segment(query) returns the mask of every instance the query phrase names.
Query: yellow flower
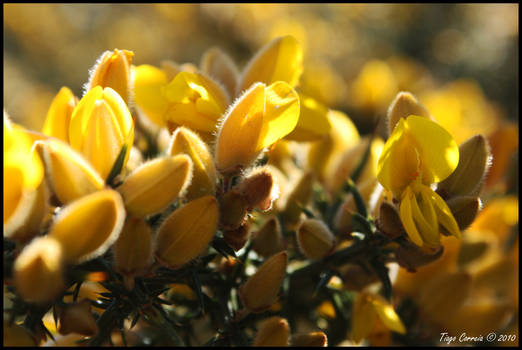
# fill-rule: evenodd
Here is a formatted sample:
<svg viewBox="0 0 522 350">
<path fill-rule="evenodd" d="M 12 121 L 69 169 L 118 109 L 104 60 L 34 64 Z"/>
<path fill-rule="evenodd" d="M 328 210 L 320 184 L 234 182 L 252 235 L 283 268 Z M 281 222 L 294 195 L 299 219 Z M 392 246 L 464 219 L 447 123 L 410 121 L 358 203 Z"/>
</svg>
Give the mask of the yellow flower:
<svg viewBox="0 0 522 350">
<path fill-rule="evenodd" d="M 294 130 L 284 138 L 288 140 L 301 141 L 317 141 L 330 132 L 331 126 L 329 118 L 329 112 L 328 108 L 312 98 L 301 93 L 299 94 L 300 106 L 300 116 L 297 124 Z"/>
<path fill-rule="evenodd" d="M 134 54 L 132 51 L 115 49 L 113 52 L 109 51 L 105 51 L 98 60 L 92 69 L 90 79 L 86 86 L 86 92 L 92 89 L 96 86 L 101 86 L 102 88 L 109 87 L 115 90 L 122 98 L 127 103 L 129 103 L 131 92 L 132 94 L 132 85 L 131 64 Z"/>
<path fill-rule="evenodd" d="M 400 200 L 400 218 L 410 239 L 417 245 L 435 246 L 439 244 L 439 223 L 453 235 L 460 238 L 460 230 L 450 210 L 442 198 L 430 188 L 430 184 L 444 180 L 456 169 L 459 159 L 459 151 L 456 143 L 448 132 L 434 122 L 422 117 L 412 115 L 405 119 L 400 119 L 384 147 L 378 162 L 377 176 L 380 183 L 396 197 Z"/>
<path fill-rule="evenodd" d="M 255 84 L 238 99 L 225 115 L 218 132 L 215 157 L 217 168 L 224 172 L 234 172 L 240 169 L 248 167 L 259 155 L 263 150 L 288 134 L 296 127 L 299 116 L 299 99 L 297 93 L 285 82 L 279 81 L 269 86 L 261 83 Z"/>
<path fill-rule="evenodd" d="M 70 120 L 74 109 L 78 102 L 78 101 L 70 89 L 66 87 L 62 87 L 52 102 L 47 114 L 45 122 L 42 131 L 46 135 L 55 137 L 67 143 L 69 142 L 69 130 Z"/>
<path fill-rule="evenodd" d="M 134 123 L 128 108 L 124 101 L 114 89 L 96 86 L 87 93 L 80 101 L 74 111 L 70 122 L 69 139 L 71 146 L 82 154 L 98 172 L 104 180 L 109 175 L 121 151 L 124 150 L 125 156 L 122 168 L 123 169 L 128 158 L 134 138 Z"/>
<path fill-rule="evenodd" d="M 166 72 L 151 65 L 145 65 L 147 64 L 133 67 L 135 79 L 134 84 L 134 100 L 137 107 L 155 124 L 161 126 L 165 126 L 166 122 L 163 117 L 166 112 L 168 106 L 168 102 L 164 96 L 164 88 L 167 84 L 168 80 Z"/>
</svg>

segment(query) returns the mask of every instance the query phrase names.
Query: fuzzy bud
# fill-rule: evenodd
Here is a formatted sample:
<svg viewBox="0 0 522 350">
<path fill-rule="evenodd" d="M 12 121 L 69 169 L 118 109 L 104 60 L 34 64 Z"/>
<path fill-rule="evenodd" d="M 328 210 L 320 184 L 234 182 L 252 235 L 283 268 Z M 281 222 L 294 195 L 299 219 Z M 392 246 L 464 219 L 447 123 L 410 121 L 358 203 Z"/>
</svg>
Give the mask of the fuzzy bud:
<svg viewBox="0 0 522 350">
<path fill-rule="evenodd" d="M 253 246 L 253 250 L 260 255 L 267 258 L 283 250 L 284 250 L 283 237 L 282 237 L 280 225 L 275 217 L 272 217 L 265 222 L 254 235 L 252 242 Z"/>
<path fill-rule="evenodd" d="M 65 335 L 72 333 L 81 334 L 87 336 L 92 336 L 96 335 L 98 331 L 98 327 L 91 311 L 91 306 L 90 301 L 84 300 L 81 302 L 65 306 L 61 311 L 58 318 L 58 330 L 60 334 Z"/>
<path fill-rule="evenodd" d="M 405 119 L 411 115 L 415 115 L 425 117 L 431 119 L 430 115 L 426 108 L 422 105 L 414 95 L 409 92 L 399 92 L 395 98 L 390 105 L 387 114 L 387 131 L 389 136 L 392 133 L 393 129 L 400 119 Z"/>
<path fill-rule="evenodd" d="M 252 346 L 289 346 L 290 327 L 286 319 L 280 317 L 274 316 L 264 321 L 261 325 L 257 333 Z"/>
<path fill-rule="evenodd" d="M 286 272 L 287 260 L 287 253 L 284 251 L 272 256 L 261 265 L 255 274 L 250 277 L 239 289 L 239 294 L 246 309 L 252 312 L 261 312 L 269 308 L 276 300 Z"/>
<path fill-rule="evenodd" d="M 472 224 L 478 213 L 481 207 L 481 203 L 480 198 L 471 196 L 456 196 L 446 201 L 446 202 L 454 217 L 458 225 L 460 230 L 464 230 L 470 225 Z"/>
<path fill-rule="evenodd" d="M 178 198 L 190 182 L 192 170 L 192 160 L 186 155 L 179 155 L 157 158 L 142 165 L 126 178 L 123 184 L 117 188 L 124 200 L 127 211 L 132 215 L 139 217 L 143 217 L 160 212 L 177 198 Z"/>
<path fill-rule="evenodd" d="M 290 345 L 293 347 L 328 347 L 328 342 L 327 337 L 325 333 L 321 331 L 313 332 L 302 334 L 298 334 L 292 335 Z"/>
<path fill-rule="evenodd" d="M 46 135 L 55 137 L 67 143 L 69 142 L 69 125 L 73 110 L 79 101 L 74 95 L 70 89 L 66 87 L 62 87 L 52 102 L 47 114 L 42 131 Z"/>
<path fill-rule="evenodd" d="M 240 250 L 246 243 L 248 239 L 249 235 L 250 221 L 246 221 L 235 229 L 231 230 L 227 230 L 223 232 L 223 237 L 226 243 L 230 246 L 236 251 Z"/>
<path fill-rule="evenodd" d="M 219 203 L 220 207 L 220 224 L 224 229 L 232 230 L 238 228 L 245 220 L 247 213 L 247 204 L 245 200 L 241 194 L 236 190 L 232 189 L 224 194 L 220 199 Z"/>
<path fill-rule="evenodd" d="M 34 239 L 30 244 L 25 247 L 15 261 L 14 266 L 14 283 L 18 292 L 23 299 L 30 302 L 43 303 L 53 300 L 65 288 L 63 277 L 63 249 L 59 242 L 51 237 L 47 236 L 43 236 Z"/>
<path fill-rule="evenodd" d="M 191 260 L 201 254 L 211 241 L 217 229 L 219 214 L 217 201 L 215 197 L 211 196 L 204 196 L 190 202 L 179 208 L 169 215 L 160 227 L 156 239 L 156 244 L 155 255 L 159 262 L 171 268 L 176 268 L 183 265 Z"/>
<path fill-rule="evenodd" d="M 255 171 L 244 179 L 239 186 L 239 190 L 248 205 L 247 210 L 251 211 L 255 208 L 265 211 L 270 209 L 273 201 L 278 195 L 278 190 L 271 173 L 263 169 Z"/>
<path fill-rule="evenodd" d="M 230 96 L 235 96 L 239 74 L 238 70 L 233 60 L 228 55 L 218 48 L 214 47 L 207 50 L 203 55 L 201 59 L 200 66 L 202 71 L 223 84 Z"/>
<path fill-rule="evenodd" d="M 332 252 L 334 246 L 335 240 L 333 235 L 324 222 L 316 219 L 305 219 L 300 225 L 297 231 L 297 240 L 301 251 L 308 259 L 320 259 L 328 255 Z"/>
</svg>

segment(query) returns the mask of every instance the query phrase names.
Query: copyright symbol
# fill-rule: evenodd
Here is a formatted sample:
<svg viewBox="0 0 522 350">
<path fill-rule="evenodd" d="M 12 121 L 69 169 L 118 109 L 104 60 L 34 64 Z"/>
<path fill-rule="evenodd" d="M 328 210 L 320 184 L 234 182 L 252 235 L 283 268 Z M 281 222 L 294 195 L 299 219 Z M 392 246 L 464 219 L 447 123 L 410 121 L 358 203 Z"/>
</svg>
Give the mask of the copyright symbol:
<svg viewBox="0 0 522 350">
<path fill-rule="evenodd" d="M 486 338 L 487 341 L 489 342 L 493 342 L 496 338 L 497 337 L 495 333 L 493 332 L 492 332 L 488 334 Z"/>
</svg>

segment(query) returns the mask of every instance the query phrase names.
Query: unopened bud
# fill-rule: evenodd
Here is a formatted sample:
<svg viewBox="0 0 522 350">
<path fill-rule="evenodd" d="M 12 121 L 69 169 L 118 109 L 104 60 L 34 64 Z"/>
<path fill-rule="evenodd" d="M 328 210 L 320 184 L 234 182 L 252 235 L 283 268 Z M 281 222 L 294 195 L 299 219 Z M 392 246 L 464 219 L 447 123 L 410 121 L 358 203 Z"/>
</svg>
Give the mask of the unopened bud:
<svg viewBox="0 0 522 350">
<path fill-rule="evenodd" d="M 279 317 L 275 316 L 268 319 L 263 322 L 260 327 L 253 342 L 253 346 L 289 346 L 290 327 L 286 319 Z"/>
<path fill-rule="evenodd" d="M 346 196 L 342 204 L 338 209 L 334 217 L 334 229 L 338 232 L 343 234 L 352 232 L 352 220 L 353 214 L 357 212 L 357 207 L 352 193 L 350 191 Z M 362 198 L 367 206 L 373 193 L 377 190 L 377 182 L 376 177 L 360 184 L 358 187 L 359 193 L 361 194 Z"/>
<path fill-rule="evenodd" d="M 386 235 L 388 238 L 393 239 L 398 237 L 402 235 L 404 231 L 397 208 L 393 204 L 389 202 L 383 201 L 380 206 L 379 210 L 379 214 L 377 222 L 377 225 L 382 233 Z"/>
<path fill-rule="evenodd" d="M 190 200 L 206 195 L 214 195 L 216 187 L 216 171 L 213 159 L 208 147 L 197 134 L 193 132 L 189 129 L 184 127 L 179 127 L 174 131 L 166 153 L 172 156 L 179 154 L 186 154 L 192 159 L 193 167 L 193 174 L 191 184 L 187 189 L 186 198 Z"/>
<path fill-rule="evenodd" d="M 448 198 L 459 195 L 463 196 L 478 195 L 485 175 L 490 165 L 491 161 L 489 146 L 483 135 L 475 135 L 463 143 L 459 147 L 459 162 L 457 167 L 453 173 L 438 185 L 437 192 L 444 198 Z"/>
<path fill-rule="evenodd" d="M 361 291 L 367 286 L 375 282 L 379 281 L 378 277 L 372 270 L 362 268 L 360 265 L 350 264 L 342 267 L 340 272 L 342 276 L 343 284 L 343 288 L 350 291 Z"/>
<path fill-rule="evenodd" d="M 297 225 L 301 216 L 302 212 L 302 207 L 305 207 L 311 200 L 313 196 L 313 187 L 315 180 L 315 176 L 310 172 L 304 174 L 293 189 L 288 196 L 285 207 L 282 213 L 284 220 L 285 224 L 291 227 Z"/>
<path fill-rule="evenodd" d="M 116 189 L 122 194 L 127 212 L 134 216 L 143 217 L 160 212 L 181 195 L 190 182 L 192 169 L 192 160 L 186 155 L 178 155 L 159 158 L 157 158 L 142 165 L 126 178 L 123 184 Z"/>
<path fill-rule="evenodd" d="M 244 221 L 246 217 L 247 213 L 247 204 L 242 195 L 236 190 L 232 189 L 224 194 L 220 199 L 219 203 L 220 207 L 220 224 L 224 229 L 232 230 L 238 228 Z"/>
<path fill-rule="evenodd" d="M 156 239 L 156 246 L 155 255 L 159 262 L 172 268 L 178 267 L 188 262 L 202 253 L 212 239 L 217 229 L 219 215 L 217 201 L 215 197 L 211 196 L 204 196 L 190 202 L 179 208 L 169 215 L 160 227 Z"/>
<path fill-rule="evenodd" d="M 239 74 L 238 70 L 233 60 L 228 55 L 218 48 L 214 47 L 206 51 L 202 56 L 200 66 L 202 71 L 215 79 L 224 85 L 227 91 L 231 97 L 235 96 Z"/>
<path fill-rule="evenodd" d="M 223 237 L 226 243 L 236 251 L 240 250 L 246 243 L 248 239 L 249 235 L 250 221 L 246 221 L 235 229 L 231 230 L 227 230 L 223 232 Z"/>
<path fill-rule="evenodd" d="M 36 237 L 30 244 L 25 247 L 15 261 L 14 266 L 14 281 L 17 291 L 24 300 L 31 302 L 42 303 L 51 301 L 64 289 L 63 270 L 63 252 L 62 247 L 58 241 L 48 236 Z"/>
<path fill-rule="evenodd" d="M 63 249 L 64 258 L 67 263 L 74 262 L 82 262 L 96 257 L 104 253 L 115 241 L 118 237 L 124 224 L 125 212 L 123 201 L 119 193 L 113 190 L 102 190 L 83 197 L 71 203 L 60 211 L 55 220 L 49 232 L 49 236 L 54 238 L 59 241 Z"/>
<path fill-rule="evenodd" d="M 480 209 L 481 205 L 480 198 L 471 196 L 456 196 L 446 201 L 446 202 L 454 217 L 458 225 L 460 230 L 464 230 L 470 225 L 472 224 Z"/>
<path fill-rule="evenodd" d="M 261 312 L 269 308 L 276 300 L 286 272 L 287 260 L 287 253 L 284 251 L 272 256 L 261 265 L 255 274 L 250 277 L 239 289 L 239 293 L 244 306 L 248 310 L 252 312 Z"/>
<path fill-rule="evenodd" d="M 278 195 L 278 186 L 274 182 L 273 176 L 270 172 L 263 169 L 258 170 L 256 169 L 255 171 L 245 178 L 244 178 L 239 187 L 239 190 L 249 207 L 246 209 L 250 211 L 255 208 L 265 211 L 270 209 L 273 201 Z"/>
<path fill-rule="evenodd" d="M 74 95 L 70 89 L 66 87 L 62 87 L 52 102 L 47 114 L 42 131 L 46 135 L 55 137 L 67 143 L 69 142 L 69 125 L 73 110 L 79 101 Z"/>
<path fill-rule="evenodd" d="M 408 116 L 413 115 L 425 117 L 431 119 L 430 115 L 426 108 L 422 105 L 414 95 L 409 92 L 399 92 L 395 98 L 390 105 L 387 114 L 387 129 L 388 135 L 390 135 L 398 121 L 403 118 L 406 119 Z"/>
<path fill-rule="evenodd" d="M 63 335 L 66 335 L 71 333 L 75 333 L 87 336 L 94 336 L 98 331 L 98 327 L 91 311 L 91 306 L 90 301 L 84 299 L 83 301 L 75 304 L 65 306 L 61 311 L 58 318 L 58 332 Z"/>
<path fill-rule="evenodd" d="M 129 289 L 132 289 L 134 276 L 139 275 L 150 265 L 152 258 L 152 231 L 145 221 L 141 218 L 130 217 L 126 222 L 118 239 L 114 245 L 114 260 L 115 270 L 127 278 Z"/>
<path fill-rule="evenodd" d="M 297 231 L 297 239 L 300 249 L 307 258 L 312 259 L 320 259 L 331 253 L 334 246 L 335 240 L 333 235 L 329 229 L 323 221 L 315 219 L 305 219 L 300 225 Z"/>
<path fill-rule="evenodd" d="M 442 245 L 437 247 L 433 249 L 425 249 L 414 244 L 410 242 L 404 242 L 396 251 L 396 256 L 398 264 L 406 269 L 411 272 L 416 271 L 416 268 L 427 264 L 439 259 L 442 255 L 444 249 Z"/>
<path fill-rule="evenodd" d="M 27 329 L 20 325 L 14 323 L 10 325 L 8 320 L 4 318 L 3 325 L 3 344 L 4 346 L 34 347 L 38 345 L 35 339 Z"/>
<path fill-rule="evenodd" d="M 267 258 L 274 254 L 284 250 L 283 237 L 282 237 L 280 225 L 275 217 L 272 217 L 265 222 L 254 235 L 252 242 L 253 246 L 253 250 L 260 255 Z"/>
<path fill-rule="evenodd" d="M 129 105 L 130 96 L 133 86 L 131 74 L 131 65 L 134 54 L 132 51 L 115 49 L 113 52 L 106 50 L 98 60 L 93 68 L 89 81 L 86 86 L 87 92 L 96 86 L 110 87 L 116 91 L 123 99 Z"/>
<path fill-rule="evenodd" d="M 290 345 L 293 347 L 326 347 L 328 344 L 327 337 L 325 333 L 321 331 L 313 332 L 302 334 L 298 334 L 292 335 Z"/>
</svg>

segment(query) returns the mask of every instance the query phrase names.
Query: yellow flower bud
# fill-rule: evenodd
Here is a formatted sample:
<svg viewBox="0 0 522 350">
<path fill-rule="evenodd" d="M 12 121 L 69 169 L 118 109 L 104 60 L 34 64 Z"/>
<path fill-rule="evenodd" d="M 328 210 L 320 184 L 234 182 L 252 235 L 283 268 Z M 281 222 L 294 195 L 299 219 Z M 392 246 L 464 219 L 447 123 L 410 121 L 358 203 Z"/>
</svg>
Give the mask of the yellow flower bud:
<svg viewBox="0 0 522 350">
<path fill-rule="evenodd" d="M 249 237 L 249 233 L 250 223 L 249 221 L 244 221 L 238 228 L 230 230 L 223 231 L 223 238 L 227 244 L 231 247 L 236 251 L 239 251 L 246 243 Z"/>
<path fill-rule="evenodd" d="M 295 38 L 289 35 L 274 39 L 259 51 L 250 61 L 244 69 L 238 85 L 237 94 L 251 87 L 254 83 L 259 82 L 269 85 L 277 81 L 283 81 L 294 87 L 297 85 L 303 70 L 303 55 L 301 47 Z"/>
<path fill-rule="evenodd" d="M 261 83 L 255 84 L 239 98 L 227 111 L 218 130 L 215 158 L 217 168 L 224 173 L 229 172 L 233 173 L 250 166 L 263 150 L 285 136 L 293 130 L 297 123 L 299 116 L 299 99 L 297 93 L 286 83 L 279 81 L 267 87 Z"/>
<path fill-rule="evenodd" d="M 9 321 L 6 319 L 4 319 L 3 324 L 3 345 L 7 347 L 33 347 L 38 345 L 34 337 L 27 329 L 20 325 L 15 324 L 9 325 Z"/>
<path fill-rule="evenodd" d="M 496 330 L 503 329 L 507 326 L 513 315 L 516 310 L 508 301 L 495 299 L 480 299 L 473 302 L 469 302 L 465 304 L 451 317 L 446 318 L 445 323 L 450 334 L 460 334 L 465 333 L 469 336 L 479 336 L 489 333 L 492 329 Z M 515 345 L 511 343 L 510 346 Z"/>
<path fill-rule="evenodd" d="M 125 179 L 122 185 L 117 188 L 118 192 L 122 195 L 128 213 L 135 216 L 142 217 L 160 212 L 176 199 L 186 188 L 190 182 L 192 170 L 192 162 L 188 155 L 182 155 L 162 157 L 144 163 Z"/>
<path fill-rule="evenodd" d="M 247 204 L 245 200 L 241 194 L 236 190 L 232 189 L 221 196 L 219 201 L 220 211 L 220 225 L 226 229 L 232 230 L 238 228 L 244 221 L 246 217 L 247 213 Z"/>
<path fill-rule="evenodd" d="M 46 174 L 52 190 L 61 203 L 67 204 L 88 194 L 95 192 L 104 188 L 105 184 L 103 180 L 82 155 L 77 152 L 68 145 L 58 140 L 52 139 L 44 141 L 39 141 L 37 144 L 41 149 L 46 170 Z"/>
<path fill-rule="evenodd" d="M 286 319 L 280 317 L 274 316 L 264 321 L 260 326 L 252 345 L 255 346 L 273 347 L 280 346 L 289 346 L 290 327 Z"/>
<path fill-rule="evenodd" d="M 239 289 L 239 293 L 244 306 L 248 310 L 252 312 L 261 312 L 269 308 L 276 300 L 286 272 L 287 260 L 287 253 L 284 251 L 272 256 L 261 265 L 255 274 L 250 277 Z"/>
<path fill-rule="evenodd" d="M 328 347 L 328 342 L 327 337 L 325 333 L 321 331 L 316 331 L 318 332 L 313 332 L 301 334 L 292 335 L 290 343 L 292 347 Z"/>
<path fill-rule="evenodd" d="M 298 122 L 294 130 L 284 138 L 284 139 L 304 142 L 305 141 L 317 141 L 330 132 L 331 126 L 328 116 L 329 111 L 327 107 L 323 105 L 314 99 L 301 93 L 299 94 L 300 106 L 300 113 Z"/>
<path fill-rule="evenodd" d="M 447 204 L 456 221 L 458 225 L 460 230 L 464 230 L 472 224 L 478 213 L 481 207 L 481 202 L 478 197 L 468 196 L 458 196 L 452 198 L 447 201 Z M 443 227 L 442 232 L 444 233 L 448 233 Z"/>
<path fill-rule="evenodd" d="M 233 60 L 225 53 L 217 47 L 212 47 L 204 53 L 201 59 L 200 65 L 202 72 L 222 83 L 230 96 L 235 96 L 236 94 L 237 83 L 239 78 L 239 72 Z"/>
<path fill-rule="evenodd" d="M 297 233 L 297 240 L 301 251 L 308 259 L 320 259 L 326 256 L 332 252 L 334 246 L 335 240 L 333 235 L 323 221 L 315 219 L 305 219 L 298 228 Z"/>
<path fill-rule="evenodd" d="M 391 239 L 396 238 L 400 236 L 405 232 L 400 219 L 399 213 L 396 207 L 390 202 L 385 201 L 380 204 L 379 210 L 379 215 L 376 223 L 380 231 L 384 234 Z"/>
<path fill-rule="evenodd" d="M 142 274 L 152 261 L 153 246 L 152 243 L 152 231 L 145 221 L 141 218 L 130 217 L 127 220 L 120 235 L 114 245 L 113 249 L 115 270 L 131 281 L 133 281 L 134 276 Z"/>
<path fill-rule="evenodd" d="M 239 190 L 248 205 L 249 212 L 255 208 L 265 211 L 270 209 L 273 201 L 278 197 L 279 190 L 277 185 L 274 181 L 272 174 L 263 167 L 257 168 L 244 178 L 239 187 Z"/>
<path fill-rule="evenodd" d="M 481 135 L 476 135 L 466 141 L 459 146 L 459 162 L 456 169 L 444 180 L 438 184 L 437 191 L 445 198 L 461 195 L 462 196 L 475 196 L 479 193 L 486 173 L 491 163 L 491 156 L 487 140 Z"/>
<path fill-rule="evenodd" d="M 303 175 L 289 194 L 282 214 L 285 225 L 291 227 L 297 225 L 302 213 L 301 207 L 305 207 L 311 201 L 313 194 L 313 187 L 315 180 L 315 176 L 309 172 Z"/>
<path fill-rule="evenodd" d="M 204 143 L 198 135 L 187 128 L 183 127 L 179 127 L 173 134 L 167 150 L 167 154 L 172 156 L 184 153 L 188 155 L 192 160 L 193 165 L 192 180 L 187 190 L 186 197 L 189 201 L 205 195 L 215 195 L 217 176 L 213 158 L 206 143 Z"/>
<path fill-rule="evenodd" d="M 63 270 L 62 262 L 64 252 L 60 242 L 49 236 L 42 236 L 34 239 L 30 244 L 25 247 L 15 261 L 14 266 L 14 283 L 17 290 L 21 297 L 30 302 L 42 303 L 52 301 L 64 289 Z"/>
<path fill-rule="evenodd" d="M 252 243 L 254 251 L 265 258 L 267 258 L 283 250 L 284 250 L 283 237 L 282 237 L 280 225 L 275 217 L 271 217 L 271 218 L 264 222 L 257 232 L 253 236 Z"/>
<path fill-rule="evenodd" d="M 58 319 L 58 332 L 63 335 L 66 335 L 71 333 L 75 333 L 87 336 L 92 336 L 96 335 L 98 331 L 98 327 L 91 311 L 91 305 L 89 300 L 84 300 L 81 302 L 66 306 L 60 311 Z"/>
<path fill-rule="evenodd" d="M 122 149 L 126 152 L 120 173 L 126 164 L 134 138 L 134 123 L 128 108 L 123 99 L 112 88 L 96 86 L 85 94 L 75 109 L 70 122 L 69 135 L 69 141 L 72 147 L 83 155 L 98 172 L 103 179 L 107 178 L 113 167 Z"/>
<path fill-rule="evenodd" d="M 115 49 L 113 52 L 109 51 L 105 51 L 97 61 L 95 65 L 92 69 L 89 81 L 86 86 L 86 92 L 97 86 L 101 86 L 102 88 L 109 87 L 117 92 L 127 104 L 130 103 L 133 84 L 131 72 L 131 65 L 134 54 L 132 51 Z"/>
<path fill-rule="evenodd" d="M 70 120 L 74 109 L 78 102 L 78 100 L 74 95 L 70 89 L 66 87 L 62 87 L 52 102 L 47 114 L 42 131 L 45 134 L 59 139 L 67 143 L 69 142 L 69 130 Z"/>
<path fill-rule="evenodd" d="M 225 111 L 230 102 L 226 91 L 217 83 L 211 79 L 199 73 L 180 72 L 170 83 L 166 85 L 164 92 L 165 96 L 169 103 L 165 118 L 169 130 L 173 131 L 177 125 L 183 125 L 195 130 L 206 132 L 214 132 L 217 126 L 218 120 Z M 174 123 L 172 126 L 168 123 Z"/>
<path fill-rule="evenodd" d="M 104 253 L 114 242 L 118 237 L 124 224 L 125 212 L 122 198 L 117 191 L 107 189 L 90 194 L 70 203 L 60 211 L 49 231 L 49 235 L 59 241 L 62 245 L 65 261 L 69 263 L 79 263 L 96 257 Z"/>
<path fill-rule="evenodd" d="M 179 267 L 196 257 L 204 251 L 212 239 L 217 229 L 219 216 L 217 200 L 212 196 L 204 196 L 190 202 L 170 214 L 160 227 L 156 239 L 156 249 L 155 254 L 158 261 L 172 268 Z"/>
<path fill-rule="evenodd" d="M 414 95 L 408 92 L 399 92 L 395 98 L 392 102 L 387 112 L 387 132 L 389 136 L 392 133 L 393 129 L 400 119 L 405 119 L 411 115 L 415 115 L 428 118 L 433 120 L 426 108 L 422 105 Z"/>
</svg>

